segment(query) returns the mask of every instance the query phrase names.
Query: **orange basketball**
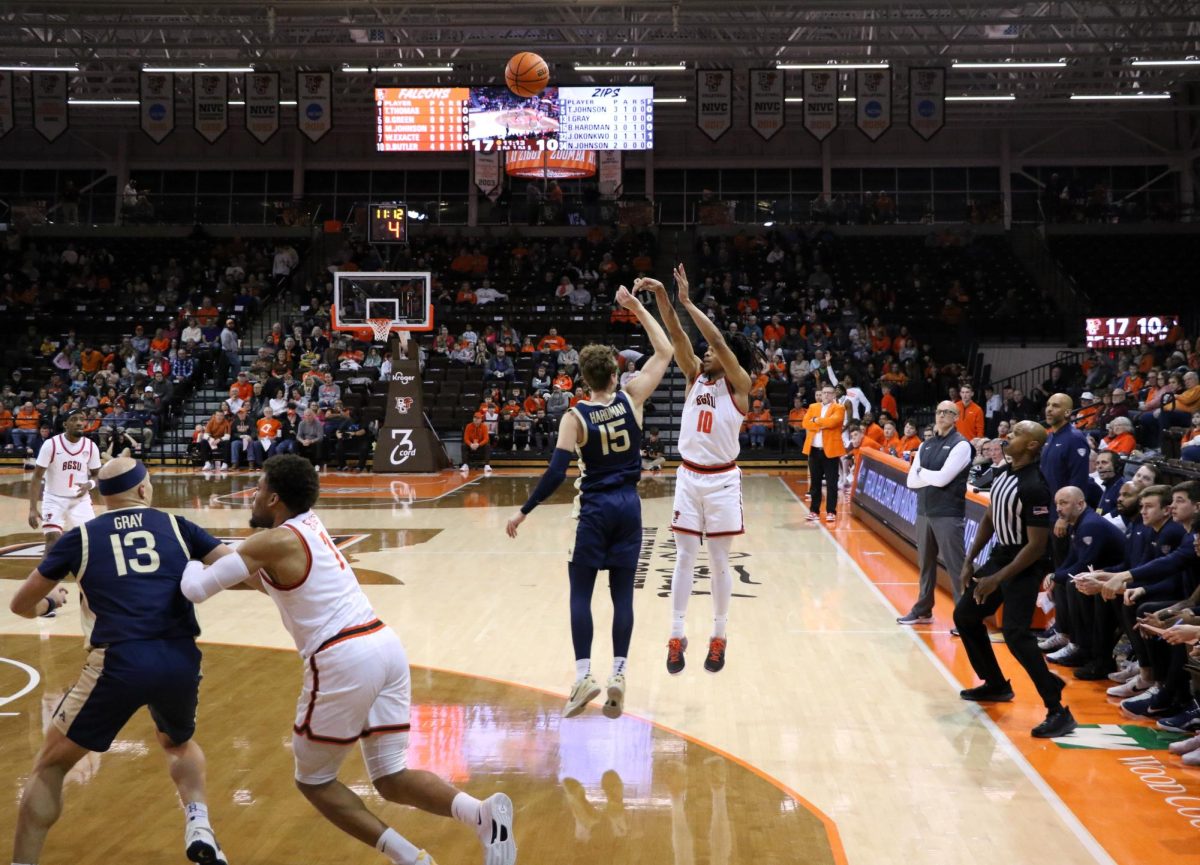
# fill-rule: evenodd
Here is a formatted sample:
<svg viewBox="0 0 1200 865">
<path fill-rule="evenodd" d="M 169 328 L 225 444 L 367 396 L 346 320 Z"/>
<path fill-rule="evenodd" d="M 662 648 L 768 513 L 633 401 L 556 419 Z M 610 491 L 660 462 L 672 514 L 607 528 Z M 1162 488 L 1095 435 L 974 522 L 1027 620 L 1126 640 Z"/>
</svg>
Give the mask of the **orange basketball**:
<svg viewBox="0 0 1200 865">
<path fill-rule="evenodd" d="M 549 79 L 549 70 L 545 61 L 538 55 L 531 52 L 520 52 L 510 59 L 505 69 L 505 81 L 510 90 L 518 96 L 527 98 L 537 95 L 546 87 Z"/>
</svg>

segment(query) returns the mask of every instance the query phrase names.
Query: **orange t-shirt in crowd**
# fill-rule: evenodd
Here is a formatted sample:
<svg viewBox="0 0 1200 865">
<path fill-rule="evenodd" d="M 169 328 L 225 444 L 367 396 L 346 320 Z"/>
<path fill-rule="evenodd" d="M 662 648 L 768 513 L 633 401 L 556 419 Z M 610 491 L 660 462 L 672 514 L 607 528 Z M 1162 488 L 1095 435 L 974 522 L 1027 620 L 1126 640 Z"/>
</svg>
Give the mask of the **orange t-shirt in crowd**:
<svg viewBox="0 0 1200 865">
<path fill-rule="evenodd" d="M 1200 435 L 1200 429 L 1191 426 L 1185 433 L 1181 441 L 1181 444 L 1185 445 Z M 0 428 L 4 428 L 2 422 L 0 422 Z M 0 421 L 2 421 L 2 415 L 0 415 Z"/>
<path fill-rule="evenodd" d="M 14 421 L 12 412 L 4 406 L 0 405 L 0 431 L 8 430 L 13 427 Z"/>
<path fill-rule="evenodd" d="M 1131 375 L 1126 380 L 1124 389 L 1127 394 L 1135 396 L 1140 392 L 1145 385 L 1144 379 L 1139 375 Z"/>
<path fill-rule="evenodd" d="M 238 397 L 244 402 L 249 402 L 253 396 L 253 385 L 248 381 L 244 382 L 236 382 L 230 387 L 236 387 L 237 389 Z"/>
<path fill-rule="evenodd" d="M 553 380 L 552 384 L 557 387 L 565 391 L 572 391 L 574 383 L 573 382 L 572 377 L 564 373 L 559 373 Z"/>
<path fill-rule="evenodd" d="M 274 439 L 281 427 L 280 421 L 274 418 L 264 418 L 259 419 L 256 424 L 258 438 L 263 439 Z"/>
<path fill-rule="evenodd" d="M 895 457 L 900 457 L 903 452 L 901 436 L 894 434 L 889 437 L 885 433 L 884 438 L 880 446 L 883 451 Z"/>
<path fill-rule="evenodd" d="M 101 367 L 103 362 L 104 356 L 99 350 L 93 349 L 85 349 L 80 356 L 80 368 L 85 373 L 91 374 L 97 372 Z"/>
<path fill-rule="evenodd" d="M 898 420 L 899 418 L 897 401 L 891 393 L 882 394 L 880 405 L 881 409 L 887 412 L 890 417 L 894 420 Z"/>
<path fill-rule="evenodd" d="M 523 344 L 520 349 L 520 352 L 524 354 L 527 353 L 533 353 L 537 351 L 536 347 L 531 344 Z"/>
<path fill-rule="evenodd" d="M 781 343 L 786 336 L 786 329 L 781 325 L 777 326 L 770 322 L 763 330 L 763 338 L 765 342 L 775 341 Z"/>
<path fill-rule="evenodd" d="M 474 292 L 469 289 L 461 289 L 457 292 L 456 299 L 456 303 L 461 304 L 474 304 L 476 301 L 476 296 Z"/>
<path fill-rule="evenodd" d="M 24 430 L 35 430 L 39 427 L 40 415 L 36 408 L 27 409 L 23 408 L 15 414 L 15 422 L 16 428 Z"/>
<path fill-rule="evenodd" d="M 543 337 L 539 340 L 538 347 L 538 351 L 559 351 L 565 348 L 565 339 L 560 336 L 552 336 L 548 335 Z"/>
<path fill-rule="evenodd" d="M 500 411 L 500 418 L 506 420 L 513 420 L 518 416 L 521 410 L 521 407 L 515 404 L 505 404 Z"/>
<path fill-rule="evenodd" d="M 744 423 L 747 428 L 759 425 L 764 425 L 769 426 L 773 424 L 773 419 L 770 411 L 764 408 L 757 412 L 752 411 L 747 414 Z"/>
<path fill-rule="evenodd" d="M 101 418 L 93 417 L 86 420 L 82 430 L 84 434 L 90 434 L 98 431 L 101 425 Z"/>
<path fill-rule="evenodd" d="M 885 330 L 882 330 L 872 335 L 872 349 L 874 353 L 879 354 L 887 351 L 892 345 L 890 338 Z"/>
<path fill-rule="evenodd" d="M 1105 445 L 1105 449 L 1125 456 L 1131 453 L 1136 448 L 1136 440 L 1133 434 L 1125 432 L 1115 436 L 1108 436 L 1103 439 Z"/>
<path fill-rule="evenodd" d="M 215 307 L 210 305 L 202 308 L 196 313 L 197 322 L 201 327 L 205 327 L 213 325 L 219 316 L 219 310 Z"/>
<path fill-rule="evenodd" d="M 1173 410 L 1182 412 L 1193 413 L 1200 410 L 1200 385 L 1198 385 L 1176 394 Z"/>
<path fill-rule="evenodd" d="M 523 405 L 526 411 L 530 416 L 534 416 L 536 412 L 545 410 L 545 400 L 538 396 L 532 394 L 525 398 Z"/>
<path fill-rule="evenodd" d="M 153 339 L 150 343 L 151 350 L 159 351 L 165 355 L 169 351 L 171 344 L 171 339 L 164 337 L 157 339 Z"/>
<path fill-rule="evenodd" d="M 900 439 L 900 449 L 901 453 L 905 453 L 918 450 L 923 442 L 921 437 L 915 435 L 913 436 L 905 436 Z"/>
<path fill-rule="evenodd" d="M 1093 428 L 1101 410 L 1101 403 L 1095 403 L 1095 404 L 1081 408 L 1078 413 L 1073 425 L 1078 429 L 1084 430 Z"/>
<path fill-rule="evenodd" d="M 473 444 L 480 445 L 487 444 L 490 436 L 488 425 L 482 422 L 473 422 L 466 425 L 463 434 L 463 439 L 464 445 L 469 445 Z"/>
<path fill-rule="evenodd" d="M 867 449 L 884 450 L 884 449 L 881 443 L 865 435 L 864 435 L 861 441 L 859 450 Z"/>
<path fill-rule="evenodd" d="M 803 420 L 806 413 L 806 409 L 799 408 L 795 408 L 789 411 L 788 418 L 788 423 L 791 429 L 798 431 L 804 429 L 803 424 Z"/>
<path fill-rule="evenodd" d="M 882 427 L 875 423 L 873 423 L 863 429 L 864 440 L 868 439 L 872 440 L 881 447 L 884 441 L 884 433 Z"/>
<path fill-rule="evenodd" d="M 897 335 L 891 344 L 891 348 L 894 353 L 898 355 L 905 346 L 908 338 L 907 336 L 903 336 Z"/>
<path fill-rule="evenodd" d="M 969 406 L 965 406 L 960 399 L 955 404 L 958 410 L 959 416 L 955 424 L 959 433 L 969 440 L 973 440 L 984 436 L 984 413 L 979 404 L 973 401 Z"/>
</svg>

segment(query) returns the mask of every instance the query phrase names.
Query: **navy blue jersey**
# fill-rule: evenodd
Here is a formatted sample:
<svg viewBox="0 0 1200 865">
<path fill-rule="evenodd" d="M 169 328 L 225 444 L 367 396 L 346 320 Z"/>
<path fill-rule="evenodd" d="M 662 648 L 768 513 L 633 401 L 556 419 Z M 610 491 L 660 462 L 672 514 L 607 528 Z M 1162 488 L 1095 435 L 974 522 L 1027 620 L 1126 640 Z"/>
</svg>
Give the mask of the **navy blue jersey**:
<svg viewBox="0 0 1200 865">
<path fill-rule="evenodd" d="M 581 400 L 572 409 L 583 423 L 585 432 L 583 444 L 577 448 L 581 473 L 580 488 L 585 500 L 589 493 L 615 489 L 626 486 L 636 486 L 641 476 L 641 453 L 642 439 L 641 418 L 624 392 L 618 392 L 608 405 Z"/>
<path fill-rule="evenodd" d="M 185 519 L 152 508 L 138 507 L 111 510 L 62 535 L 37 568 L 42 575 L 55 581 L 75 573 L 94 621 L 89 641 L 95 647 L 131 640 L 166 639 L 194 637 L 200 633 L 193 606 L 179 591 L 184 568 L 190 559 L 201 559 L 221 543 L 204 530 Z"/>
</svg>

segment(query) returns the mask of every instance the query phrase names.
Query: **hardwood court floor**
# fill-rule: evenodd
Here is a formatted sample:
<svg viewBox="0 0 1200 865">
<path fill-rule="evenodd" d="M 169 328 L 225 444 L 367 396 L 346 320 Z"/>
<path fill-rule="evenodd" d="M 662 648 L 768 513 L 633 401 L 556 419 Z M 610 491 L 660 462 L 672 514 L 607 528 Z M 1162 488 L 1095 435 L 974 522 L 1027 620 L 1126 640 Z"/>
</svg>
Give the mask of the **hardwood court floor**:
<svg viewBox="0 0 1200 865">
<path fill-rule="evenodd" d="M 763 474 L 744 478 L 747 534 L 734 542 L 735 591 L 727 669 L 714 677 L 701 668 L 711 613 L 705 573 L 698 579 L 688 623 L 692 648 L 684 674 L 671 678 L 664 670 L 672 560 L 670 474 L 643 481 L 645 537 L 637 590 L 626 719 L 611 723 L 594 708 L 578 719 L 560 720 L 561 705 L 573 677 L 564 558 L 571 539 L 570 492 L 565 488 L 528 518 L 515 542 L 504 535 L 504 524 L 536 479 L 532 474 L 463 477 L 447 473 L 433 478 L 325 475 L 318 510 L 350 560 L 381 617 L 401 634 L 414 664 L 418 733 L 412 761 L 452 776 L 466 789 L 484 795 L 502 785 L 514 795 L 523 862 L 783 863 L 847 861 L 856 865 L 1113 862 L 995 723 L 956 696 L 958 687 L 921 642 L 894 624 L 895 611 L 827 532 L 804 524 L 804 509 L 782 477 Z M 228 592 L 200 608 L 207 667 L 198 737 L 209 753 L 212 809 L 233 861 L 280 864 L 375 860 L 321 822 L 292 788 L 287 739 L 301 669 L 290 645 L 268 598 Z M 39 670 L 44 683 L 0 708 L 0 761 L 16 790 L 37 742 L 44 697 L 72 680 L 71 639 L 48 638 L 79 633 L 73 614 L 28 623 L 5 612 L 14 585 L 36 562 L 38 537 L 25 527 L 27 476 L 13 471 L 0 478 L 0 654 Z M 111 818 L 111 801 L 144 783 L 137 807 L 158 851 L 179 843 L 161 764 L 146 744 L 148 725 L 141 719 L 130 728 L 126 747 L 101 758 L 101 768 L 68 792 L 68 823 L 52 837 L 44 863 L 109 861 L 69 817 Z M 250 475 L 215 478 L 155 471 L 157 502 L 223 536 L 245 535 Z M 476 862 L 469 833 L 396 809 L 388 817 L 444 861 Z M 611 659 L 610 610 L 604 585 L 597 586 L 594 667 L 604 675 Z M 0 679 L 0 694 L 12 694 L 25 680 L 12 671 Z M 894 582 L 913 581 L 912 567 L 896 562 Z M 361 762 L 354 757 L 344 777 L 362 782 Z M 11 809 L 1 809 L 0 835 L 11 832 Z"/>
</svg>

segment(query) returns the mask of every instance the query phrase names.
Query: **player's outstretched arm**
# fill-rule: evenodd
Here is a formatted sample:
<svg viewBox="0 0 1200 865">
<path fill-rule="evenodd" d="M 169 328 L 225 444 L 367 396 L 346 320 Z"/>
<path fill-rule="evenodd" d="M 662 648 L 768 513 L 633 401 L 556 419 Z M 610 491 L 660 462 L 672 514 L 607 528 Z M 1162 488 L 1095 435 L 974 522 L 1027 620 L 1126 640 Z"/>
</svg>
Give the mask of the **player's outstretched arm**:
<svg viewBox="0 0 1200 865">
<path fill-rule="evenodd" d="M 653 354 L 643 367 L 639 375 L 626 385 L 625 390 L 630 399 L 640 406 L 652 395 L 660 383 L 670 363 L 673 352 L 672 342 L 662 327 L 636 296 L 621 285 L 616 295 L 617 304 L 634 313 L 646 331 L 653 348 Z M 643 287 L 646 282 L 657 282 L 652 280 L 639 279 L 634 285 L 635 292 Z"/>
<path fill-rule="evenodd" d="M 750 374 L 741 367 L 739 362 L 728 346 L 721 331 L 711 319 L 691 301 L 689 290 L 689 285 L 684 266 L 680 264 L 673 270 L 680 301 L 713 351 L 721 362 L 725 375 L 735 392 L 748 395 L 751 385 Z"/>
<path fill-rule="evenodd" d="M 674 358 L 690 385 L 700 374 L 701 360 L 695 353 L 690 339 L 684 330 L 678 315 L 663 283 L 652 279 L 644 279 L 635 284 L 635 291 L 645 288 L 653 291 L 656 302 L 674 349 Z"/>
<path fill-rule="evenodd" d="M 231 589 L 248 582 L 250 587 L 258 588 L 255 582 L 260 571 L 267 573 L 275 584 L 284 587 L 298 585 L 305 578 L 307 571 L 307 558 L 300 539 L 288 529 L 276 528 L 253 535 L 241 543 L 236 551 L 222 545 L 210 552 L 203 562 L 192 561 L 185 567 L 181 587 L 183 595 L 194 603 L 201 603 L 224 589 Z"/>
<path fill-rule="evenodd" d="M 519 527 L 531 511 L 557 490 L 565 478 L 567 469 L 582 436 L 583 429 L 575 412 L 569 411 L 561 418 L 555 450 L 551 457 L 548 467 L 525 504 L 507 521 L 506 532 L 512 539 L 517 537 Z"/>
</svg>

